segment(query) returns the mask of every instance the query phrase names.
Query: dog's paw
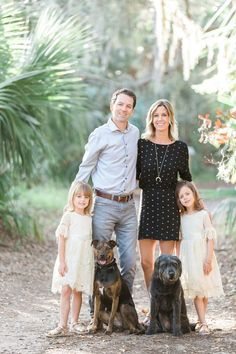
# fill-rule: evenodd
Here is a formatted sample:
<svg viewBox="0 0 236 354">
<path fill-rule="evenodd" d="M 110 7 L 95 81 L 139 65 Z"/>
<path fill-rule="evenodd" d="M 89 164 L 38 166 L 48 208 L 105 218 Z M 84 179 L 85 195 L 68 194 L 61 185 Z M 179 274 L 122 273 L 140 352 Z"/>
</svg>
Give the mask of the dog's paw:
<svg viewBox="0 0 236 354">
<path fill-rule="evenodd" d="M 107 328 L 104 333 L 107 335 L 111 335 L 112 334 L 112 330 Z"/>
<path fill-rule="evenodd" d="M 145 334 L 145 329 L 136 329 L 133 333 L 136 335 L 140 335 Z"/>
<path fill-rule="evenodd" d="M 149 326 L 145 332 L 146 335 L 152 335 L 156 333 L 157 332 L 153 329 L 155 328 L 150 327 Z"/>
<path fill-rule="evenodd" d="M 173 335 L 175 336 L 179 336 L 183 335 L 182 331 L 180 329 L 178 330 L 173 331 Z"/>
<path fill-rule="evenodd" d="M 140 323 L 136 329 L 136 330 L 135 334 L 140 335 L 145 334 L 145 327 L 141 324 Z"/>
<path fill-rule="evenodd" d="M 88 333 L 95 333 L 97 330 L 97 326 L 96 326 L 92 324 L 93 325 L 89 325 L 87 328 Z"/>
</svg>

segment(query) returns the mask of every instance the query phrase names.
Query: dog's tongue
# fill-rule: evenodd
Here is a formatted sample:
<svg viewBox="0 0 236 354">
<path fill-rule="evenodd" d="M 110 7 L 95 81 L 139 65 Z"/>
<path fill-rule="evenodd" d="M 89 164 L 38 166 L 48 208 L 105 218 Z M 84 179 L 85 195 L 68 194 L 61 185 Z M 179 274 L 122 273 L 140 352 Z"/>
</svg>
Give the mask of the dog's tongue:
<svg viewBox="0 0 236 354">
<path fill-rule="evenodd" d="M 99 260 L 99 264 L 104 265 L 106 264 L 106 260 Z"/>
</svg>

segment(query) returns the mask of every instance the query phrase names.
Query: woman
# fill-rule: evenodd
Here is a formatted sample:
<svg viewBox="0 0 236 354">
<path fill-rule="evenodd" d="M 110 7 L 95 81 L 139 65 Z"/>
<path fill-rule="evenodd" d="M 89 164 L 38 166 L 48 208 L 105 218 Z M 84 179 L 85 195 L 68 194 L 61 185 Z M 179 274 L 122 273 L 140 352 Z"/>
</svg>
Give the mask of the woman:
<svg viewBox="0 0 236 354">
<path fill-rule="evenodd" d="M 177 128 L 173 108 L 169 101 L 162 99 L 157 101 L 151 106 L 147 115 L 145 132 L 142 137 L 138 142 L 137 179 L 139 180 L 139 185 L 142 190 L 141 212 L 138 238 L 142 268 L 147 289 L 149 289 L 150 282 L 154 266 L 157 242 L 159 241 L 161 254 L 174 254 L 175 242 L 179 240 L 180 217 L 175 198 L 175 189 L 177 181 L 179 175 L 182 179 L 190 181 L 192 180 L 189 170 L 188 158 L 188 149 L 186 144 L 178 139 Z"/>
</svg>

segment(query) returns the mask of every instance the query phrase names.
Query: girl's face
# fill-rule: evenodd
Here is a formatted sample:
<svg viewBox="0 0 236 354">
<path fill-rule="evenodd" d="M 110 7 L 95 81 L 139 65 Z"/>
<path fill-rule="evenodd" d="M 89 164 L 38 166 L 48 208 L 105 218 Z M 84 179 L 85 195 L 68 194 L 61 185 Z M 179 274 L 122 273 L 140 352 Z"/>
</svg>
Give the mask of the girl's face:
<svg viewBox="0 0 236 354">
<path fill-rule="evenodd" d="M 185 186 L 184 186 L 180 189 L 179 196 L 179 200 L 182 205 L 188 210 L 186 211 L 193 211 L 194 209 L 194 201 L 195 203 L 194 195 L 192 191 L 189 187 Z"/>
<path fill-rule="evenodd" d="M 158 132 L 168 131 L 169 127 L 169 117 L 168 112 L 164 106 L 160 106 L 154 111 L 153 116 L 153 120 L 152 120 L 155 130 Z"/>
<path fill-rule="evenodd" d="M 83 193 L 79 192 L 77 193 L 76 193 L 73 199 L 73 203 L 75 208 L 75 211 L 80 213 L 84 213 L 85 208 L 89 205 L 89 204 L 90 199 L 89 196 L 85 196 Z"/>
</svg>

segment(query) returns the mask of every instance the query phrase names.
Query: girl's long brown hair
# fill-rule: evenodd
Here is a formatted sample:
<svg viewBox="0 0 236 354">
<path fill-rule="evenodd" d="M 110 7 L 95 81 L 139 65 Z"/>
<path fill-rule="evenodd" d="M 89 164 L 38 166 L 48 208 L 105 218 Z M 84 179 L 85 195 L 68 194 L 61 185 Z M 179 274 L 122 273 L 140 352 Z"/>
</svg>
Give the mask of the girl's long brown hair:
<svg viewBox="0 0 236 354">
<path fill-rule="evenodd" d="M 179 195 L 182 188 L 185 187 L 189 188 L 192 192 L 194 197 L 194 210 L 199 211 L 203 209 L 205 209 L 204 206 L 203 202 L 197 189 L 193 182 L 186 181 L 179 181 L 177 183 L 175 192 L 177 204 L 179 209 L 179 212 L 182 214 L 186 213 L 186 207 L 184 207 L 181 203 L 179 199 Z"/>
</svg>

